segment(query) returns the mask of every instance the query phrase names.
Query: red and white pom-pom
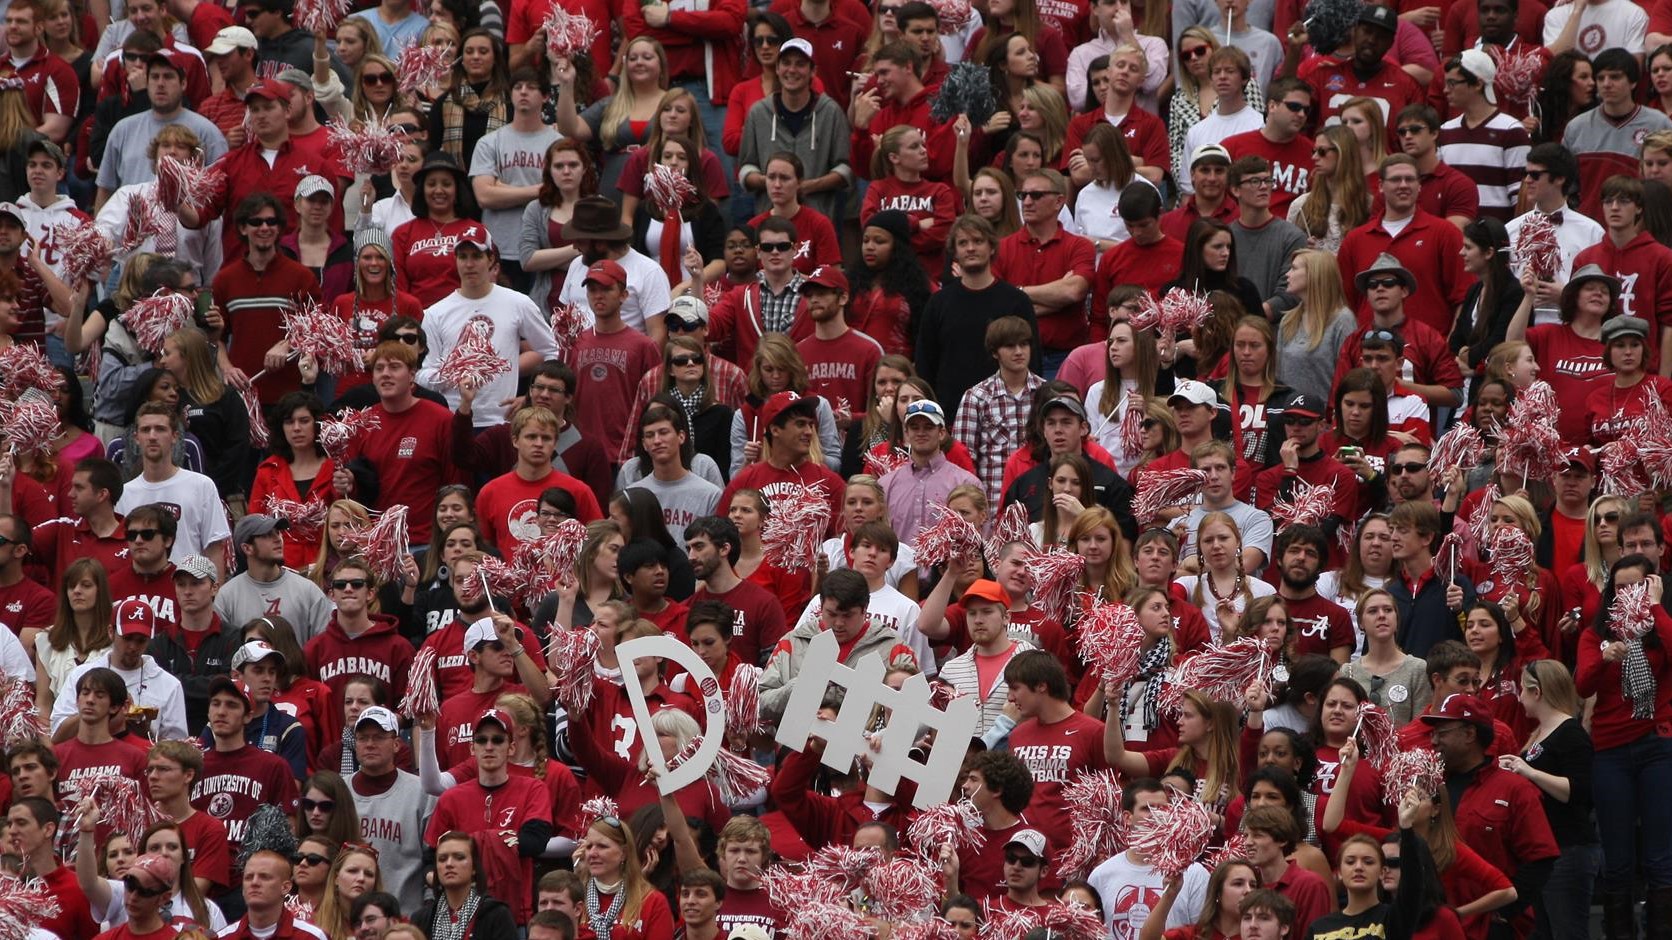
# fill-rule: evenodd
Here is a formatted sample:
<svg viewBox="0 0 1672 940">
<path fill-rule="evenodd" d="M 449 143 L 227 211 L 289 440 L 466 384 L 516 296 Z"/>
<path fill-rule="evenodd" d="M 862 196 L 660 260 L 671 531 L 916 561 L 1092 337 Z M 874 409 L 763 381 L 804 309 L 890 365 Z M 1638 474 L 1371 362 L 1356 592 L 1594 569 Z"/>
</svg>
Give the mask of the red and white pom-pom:
<svg viewBox="0 0 1672 940">
<path fill-rule="evenodd" d="M 1429 460 L 1430 471 L 1435 480 L 1443 480 L 1452 468 L 1466 473 L 1478 466 L 1484 453 L 1485 443 L 1479 431 L 1470 424 L 1461 421 L 1435 441 Z"/>
<path fill-rule="evenodd" d="M 1163 312 L 1161 306 L 1150 292 L 1145 291 L 1134 300 L 1138 305 L 1138 310 L 1127 319 L 1134 332 L 1146 330 L 1160 330 L 1163 325 Z"/>
<path fill-rule="evenodd" d="M 98 806 L 102 823 L 128 836 L 132 844 L 141 844 L 141 837 L 147 828 L 166 819 L 144 790 L 139 780 L 112 773 L 104 773 L 96 776 L 73 779 L 60 785 L 63 795 L 71 804 L 90 797 Z"/>
<path fill-rule="evenodd" d="M 1080 657 L 1083 663 L 1096 669 L 1105 685 L 1123 685 L 1139 672 L 1144 632 L 1132 607 L 1118 601 L 1098 604 L 1079 620 L 1076 629 Z"/>
<path fill-rule="evenodd" d="M 918 566 L 932 568 L 941 567 L 954 559 L 967 557 L 980 552 L 982 548 L 981 534 L 958 513 L 939 503 L 932 503 L 929 508 L 934 521 L 919 529 L 913 542 Z"/>
<path fill-rule="evenodd" d="M 514 562 L 527 574 L 528 582 L 521 596 L 525 599 L 541 599 L 558 588 L 563 581 L 574 577 L 575 564 L 586 537 L 586 525 L 571 518 L 562 521 L 553 533 L 517 545 L 513 553 Z"/>
<path fill-rule="evenodd" d="M 50 729 L 40 715 L 34 684 L 15 677 L 0 677 L 0 743 L 8 750 L 15 744 L 25 740 L 44 739 L 48 734 Z"/>
<path fill-rule="evenodd" d="M 1065 621 L 1068 607 L 1085 567 L 1085 558 L 1079 554 L 1062 551 L 1043 552 L 1029 551 L 1025 561 L 1025 566 L 1033 594 L 1033 606 L 1059 622 Z"/>
<path fill-rule="evenodd" d="M 1363 746 L 1362 752 L 1366 760 L 1380 770 L 1386 768 L 1399 751 L 1398 732 L 1392 717 L 1386 710 L 1370 702 L 1363 702 L 1359 707 L 1357 722 L 1357 731 Z"/>
<path fill-rule="evenodd" d="M 911 460 L 909 452 L 902 448 L 892 448 L 879 451 L 874 449 L 866 452 L 863 459 L 864 472 L 880 479 L 901 466 L 908 465 Z"/>
<path fill-rule="evenodd" d="M 859 848 L 837 845 L 827 845 L 810 855 L 803 866 L 805 871 L 839 886 L 843 895 L 862 886 L 867 871 L 882 861 L 882 855 L 877 848 Z"/>
<path fill-rule="evenodd" d="M 723 696 L 725 727 L 729 734 L 752 735 L 761 730 L 762 724 L 760 713 L 759 682 L 762 670 L 758 667 L 745 663 L 737 666 Z"/>
<path fill-rule="evenodd" d="M 1144 472 L 1139 478 L 1132 504 L 1132 510 L 1140 525 L 1146 525 L 1155 520 L 1162 511 L 1192 502 L 1196 499 L 1205 483 L 1206 475 L 1203 471 L 1190 468 L 1181 468 L 1172 470 Z"/>
<path fill-rule="evenodd" d="M 720 794 L 721 800 L 729 805 L 736 805 L 744 802 L 770 785 L 772 778 L 770 770 L 723 747 L 705 773 L 705 778 L 712 782 Z M 703 743 L 703 737 L 699 735 L 692 738 L 670 764 L 670 768 L 675 767 L 694 756 Z"/>
<path fill-rule="evenodd" d="M 439 714 L 440 705 L 435 666 L 437 656 L 435 647 L 426 645 L 418 650 L 410 666 L 407 691 L 400 704 L 401 714 L 412 720 Z"/>
<path fill-rule="evenodd" d="M 356 440 L 381 428 L 381 419 L 372 406 L 359 409 L 345 409 L 340 415 L 324 417 L 318 424 L 317 441 L 319 445 L 334 462 L 341 463 L 345 461 L 351 444 Z"/>
<path fill-rule="evenodd" d="M 480 388 L 496 377 L 510 371 L 510 365 L 493 346 L 493 323 L 486 318 L 479 316 L 467 322 L 453 348 L 449 350 L 437 370 L 438 381 L 455 388 L 471 387 Z"/>
<path fill-rule="evenodd" d="M 1535 547 L 1525 532 L 1516 526 L 1501 525 L 1494 529 L 1485 546 L 1490 553 L 1490 568 L 1493 578 L 1501 585 L 1509 586 L 1525 584 L 1535 564 Z"/>
<path fill-rule="evenodd" d="M 164 204 L 155 194 L 155 187 L 141 187 L 131 191 L 127 205 L 128 213 L 121 238 L 118 242 L 114 253 L 120 255 L 126 255 L 136 250 L 148 240 L 172 230 L 177 224 L 177 219 L 168 207 L 177 203 Z"/>
<path fill-rule="evenodd" d="M 1040 917 L 1035 908 L 1017 908 L 1008 909 L 990 908 L 987 913 L 987 918 L 980 928 L 979 937 L 983 940 L 1023 940 L 1029 931 L 1041 926 Z"/>
<path fill-rule="evenodd" d="M 1434 554 L 1432 563 L 1433 569 L 1449 582 L 1454 581 L 1462 558 L 1463 539 L 1456 531 L 1448 531 L 1442 538 Z"/>
<path fill-rule="evenodd" d="M 1173 288 L 1162 297 L 1159 304 L 1161 311 L 1161 326 L 1163 330 L 1178 333 L 1189 333 L 1203 326 L 1213 316 L 1212 305 L 1206 296 L 1180 288 Z"/>
<path fill-rule="evenodd" d="M 1209 850 L 1202 860 L 1202 865 L 1211 872 L 1227 861 L 1238 860 L 1248 861 L 1252 856 L 1252 845 L 1245 832 L 1240 830 L 1230 835 L 1226 842 Z"/>
<path fill-rule="evenodd" d="M 873 940 L 876 929 L 858 913 L 845 904 L 819 901 L 803 902 L 792 906 L 789 922 L 781 932 L 785 940 Z"/>
<path fill-rule="evenodd" d="M 49 455 L 53 452 L 54 442 L 61 430 L 58 409 L 51 399 L 37 390 L 31 390 L 18 401 L 4 401 L 0 416 L 4 421 L 3 434 L 9 448 L 21 454 L 34 454 Z"/>
<path fill-rule="evenodd" d="M 560 4 L 554 4 L 540 27 L 545 36 L 548 56 L 552 59 L 570 59 L 576 55 L 589 53 L 601 30 L 590 18 L 582 14 L 571 13 Z"/>
<path fill-rule="evenodd" d="M 1443 758 L 1429 747 L 1398 751 L 1382 771 L 1383 799 L 1385 806 L 1397 807 L 1406 792 L 1414 788 L 1430 798 L 1439 793 L 1444 783 L 1446 770 Z"/>
<path fill-rule="evenodd" d="M 552 689 L 553 698 L 572 715 L 585 711 L 592 699 L 594 690 L 593 679 L 598 647 L 597 635 L 590 629 L 565 629 L 560 627 L 553 630 L 546 652 L 548 666 L 554 678 Z"/>
<path fill-rule="evenodd" d="M 1274 501 L 1270 513 L 1278 532 L 1293 526 L 1317 526 L 1334 511 L 1336 493 L 1332 484 L 1314 485 L 1296 477 L 1291 484 L 1292 498 L 1286 499 L 1280 497 Z"/>
<path fill-rule="evenodd" d="M 61 259 L 64 281 L 73 288 L 83 280 L 94 276 L 111 262 L 116 249 L 91 222 L 79 224 L 65 222 L 54 225 L 49 231 Z"/>
<path fill-rule="evenodd" d="M 1496 56 L 1498 72 L 1494 84 L 1500 99 L 1517 105 L 1524 111 L 1532 110 L 1539 93 L 1542 79 L 1546 70 L 1546 60 L 1535 47 L 1529 48 L 1524 44 L 1517 44 L 1522 48 L 1515 52 L 1507 52 Z M 1546 280 L 1551 277 L 1541 274 Z"/>
<path fill-rule="evenodd" d="M 305 301 L 301 307 L 283 315 L 283 328 L 293 354 L 313 356 L 322 374 L 341 375 L 364 370 L 364 360 L 357 346 L 353 331 L 347 320 L 311 301 Z"/>
<path fill-rule="evenodd" d="M 1648 474 L 1642 451 L 1645 439 L 1628 428 L 1622 436 L 1596 449 L 1599 473 L 1599 487 L 1600 493 L 1634 499 L 1654 486 Z M 1654 396 L 1647 396 L 1652 400 L 1659 400 Z"/>
<path fill-rule="evenodd" d="M 600 795 L 588 799 L 582 802 L 578 811 L 578 818 L 580 822 L 577 830 L 584 832 L 600 819 L 609 818 L 621 819 L 621 812 L 619 806 L 615 800 L 607 796 Z"/>
<path fill-rule="evenodd" d="M 1124 813 L 1120 810 L 1123 792 L 1116 772 L 1112 770 L 1079 771 L 1062 789 L 1062 803 L 1068 809 L 1071 826 L 1071 843 L 1058 858 L 1056 869 L 1058 876 L 1065 880 L 1082 878 L 1104 860 L 1124 851 L 1127 835 Z"/>
<path fill-rule="evenodd" d="M 175 333 L 192 323 L 196 305 L 190 296 L 159 289 L 154 295 L 136 301 L 121 316 L 122 322 L 141 348 L 154 355 L 162 355 L 165 341 Z"/>
<path fill-rule="evenodd" d="M 1494 461 L 1500 477 L 1507 480 L 1546 481 L 1554 479 L 1566 464 L 1564 443 L 1554 424 L 1536 420 L 1515 420 L 1511 419 L 1501 431 Z"/>
<path fill-rule="evenodd" d="M 1653 605 L 1649 597 L 1649 585 L 1646 580 L 1619 589 L 1610 608 L 1610 628 L 1617 639 L 1624 641 L 1640 639 L 1649 634 L 1654 628 Z"/>
<path fill-rule="evenodd" d="M 942 917 L 936 916 L 925 919 L 904 922 L 893 926 L 890 936 L 892 940 L 961 940 L 961 936 L 953 925 Z"/>
<path fill-rule="evenodd" d="M 941 35 L 954 35 L 960 32 L 976 14 L 968 0 L 929 0 L 937 15 L 938 29 Z"/>
<path fill-rule="evenodd" d="M 1470 539 L 1476 547 L 1477 551 L 1485 546 L 1490 537 L 1492 526 L 1491 517 L 1491 507 L 1503 496 L 1496 483 L 1489 483 L 1482 492 L 1482 498 L 1476 505 L 1466 522 L 1466 526 Z"/>
<path fill-rule="evenodd" d="M 648 203 L 665 216 L 677 212 L 697 198 L 697 188 L 687 174 L 675 168 L 658 163 L 652 165 L 645 175 L 643 186 Z"/>
<path fill-rule="evenodd" d="M 410 43 L 403 52 L 396 63 L 399 89 L 402 93 L 410 95 L 447 80 L 457 57 L 449 47 L 433 46 L 421 43 Z"/>
<path fill-rule="evenodd" d="M 956 700 L 965 697 L 967 693 L 961 691 L 954 686 L 938 679 L 931 679 L 930 684 L 930 691 L 929 704 L 931 708 L 944 711 Z"/>
<path fill-rule="evenodd" d="M 269 445 L 269 433 L 263 408 L 258 396 L 252 385 L 236 389 L 246 413 L 248 428 L 249 445 L 258 450 L 264 450 Z"/>
<path fill-rule="evenodd" d="M 457 599 L 462 603 L 473 604 L 482 597 L 485 590 L 493 596 L 505 598 L 512 597 L 520 592 L 525 582 L 525 573 L 517 566 L 494 556 L 485 556 L 477 563 L 476 574 L 457 588 Z"/>
<path fill-rule="evenodd" d="M 771 904 L 781 910 L 794 910 L 803 904 L 816 902 L 829 903 L 840 903 L 847 893 L 843 887 L 801 867 L 780 864 L 768 867 L 760 876 L 761 885 L 766 890 Z"/>
<path fill-rule="evenodd" d="M 1148 858 L 1155 871 L 1165 879 L 1181 875 L 1194 863 L 1208 845 L 1215 828 L 1213 817 L 1205 806 L 1193 797 L 1174 792 L 1168 805 L 1151 808 L 1149 817 L 1133 826 L 1130 843 L 1132 848 Z"/>
<path fill-rule="evenodd" d="M 887 921 L 904 921 L 933 915 L 935 906 L 943 891 L 943 881 L 940 869 L 906 853 L 900 853 L 870 869 L 865 879 L 864 890 L 872 902 L 871 913 Z"/>
<path fill-rule="evenodd" d="M 0 398 L 6 401 L 16 401 L 32 389 L 52 395 L 63 385 L 63 377 L 36 344 L 15 343 L 0 350 Z"/>
<path fill-rule="evenodd" d="M 30 940 L 41 921 L 58 917 L 62 909 L 56 890 L 49 887 L 44 879 L 37 877 L 26 880 L 10 875 L 0 875 L 0 940 Z"/>
<path fill-rule="evenodd" d="M 586 314 L 573 304 L 560 304 L 551 309 L 551 323 L 561 359 L 566 357 L 569 351 L 573 349 L 587 327 Z M 562 8 L 554 5 L 554 10 Z"/>
<path fill-rule="evenodd" d="M 181 161 L 167 155 L 158 157 L 156 172 L 157 176 L 156 197 L 157 207 L 171 211 L 175 207 L 188 204 L 196 206 L 204 205 L 224 188 L 226 181 L 224 170 L 217 164 L 205 166 L 192 161 Z"/>
<path fill-rule="evenodd" d="M 338 26 L 353 8 L 350 0 L 296 0 L 292 22 L 296 27 L 316 34 L 322 32 L 328 35 L 335 35 Z"/>
<path fill-rule="evenodd" d="M 1223 646 L 1205 649 L 1182 661 L 1172 670 L 1160 694 L 1160 703 L 1169 711 L 1175 711 L 1183 702 L 1183 691 L 1194 690 L 1218 701 L 1241 702 L 1247 689 L 1256 682 L 1269 683 L 1269 667 L 1271 652 L 1261 640 L 1252 636 L 1239 638 Z"/>
<path fill-rule="evenodd" d="M 1038 549 L 1031 533 L 1027 509 L 1023 503 L 1018 501 L 1011 503 L 1001 511 L 985 542 L 984 551 L 989 567 L 997 569 L 1000 555 L 1005 545 L 1015 542 L 1021 542 Z"/>
<path fill-rule="evenodd" d="M 390 173 L 399 163 L 403 147 L 408 139 L 407 133 L 386 127 L 381 121 L 358 122 L 358 126 L 340 121 L 332 121 L 326 125 L 329 142 L 338 148 L 344 166 L 356 174 L 380 175 Z"/>
<path fill-rule="evenodd" d="M 908 827 L 907 834 L 913 848 L 924 858 L 938 858 L 944 846 L 951 845 L 955 851 L 980 849 L 986 842 L 983 818 L 971 801 L 962 799 L 956 802 L 940 803 L 920 812 Z"/>
<path fill-rule="evenodd" d="M 397 504 L 386 509 L 369 525 L 347 531 L 339 537 L 344 550 L 363 556 L 380 579 L 386 582 L 394 580 L 400 576 L 402 560 L 410 550 L 407 519 L 408 506 Z"/>
<path fill-rule="evenodd" d="M 1542 280 L 1554 280 L 1560 270 L 1561 257 L 1556 228 L 1543 213 L 1534 211 L 1525 214 L 1515 241 L 1514 256 L 1518 265 L 1533 272 L 1536 277 Z"/>
<path fill-rule="evenodd" d="M 1135 459 L 1143 454 L 1144 448 L 1144 431 L 1143 426 L 1147 415 L 1136 400 L 1129 398 L 1125 404 L 1125 408 L 1119 428 L 1119 439 L 1123 456 L 1129 459 Z"/>
<path fill-rule="evenodd" d="M 1096 912 L 1078 903 L 1061 903 L 1047 905 L 1040 911 L 1041 925 L 1049 932 L 1050 940 L 1103 940 L 1107 936 L 1102 919 Z"/>
<path fill-rule="evenodd" d="M 831 509 L 823 485 L 799 486 L 790 491 L 774 495 L 771 501 L 771 512 L 761 531 L 761 540 L 766 561 L 789 571 L 807 570 L 813 566 L 830 519 Z"/>
<path fill-rule="evenodd" d="M 289 534 L 304 542 L 314 542 L 320 537 L 327 518 L 327 505 L 317 497 L 301 501 L 286 499 L 269 494 L 260 510 L 266 514 L 286 522 Z"/>
</svg>

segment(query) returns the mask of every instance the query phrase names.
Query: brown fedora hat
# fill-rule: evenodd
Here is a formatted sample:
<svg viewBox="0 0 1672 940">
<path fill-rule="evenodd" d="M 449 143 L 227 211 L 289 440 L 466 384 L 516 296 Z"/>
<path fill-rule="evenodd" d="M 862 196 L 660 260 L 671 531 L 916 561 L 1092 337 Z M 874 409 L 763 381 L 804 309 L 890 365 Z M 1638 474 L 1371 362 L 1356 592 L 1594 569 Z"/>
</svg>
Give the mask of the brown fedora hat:
<svg viewBox="0 0 1672 940">
<path fill-rule="evenodd" d="M 632 227 L 621 222 L 620 209 L 614 201 L 602 196 L 590 196 L 580 199 L 575 203 L 571 219 L 562 229 L 562 237 L 566 240 L 594 239 L 609 241 L 626 241 L 632 239 Z"/>
</svg>

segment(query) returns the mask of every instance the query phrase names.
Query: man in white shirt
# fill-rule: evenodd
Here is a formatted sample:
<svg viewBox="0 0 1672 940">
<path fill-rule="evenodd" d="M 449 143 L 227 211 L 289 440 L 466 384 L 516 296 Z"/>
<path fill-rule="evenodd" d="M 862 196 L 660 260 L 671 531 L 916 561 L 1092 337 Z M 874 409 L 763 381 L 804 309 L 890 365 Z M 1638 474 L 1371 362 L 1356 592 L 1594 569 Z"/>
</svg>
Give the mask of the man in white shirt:
<svg viewBox="0 0 1672 940">
<path fill-rule="evenodd" d="M 1553 279 L 1539 281 L 1535 290 L 1536 298 L 1532 326 L 1559 322 L 1559 303 L 1562 285 L 1567 283 L 1572 272 L 1573 260 L 1580 252 L 1602 240 L 1605 231 L 1599 223 L 1576 210 L 1568 202 L 1569 192 L 1577 193 L 1579 188 L 1579 168 L 1575 154 L 1560 143 L 1552 141 L 1536 145 L 1528 152 L 1522 187 L 1531 205 L 1528 212 L 1510 221 L 1506 226 L 1512 247 L 1518 243 L 1522 226 L 1534 213 L 1548 217 L 1555 228 L 1560 254 L 1559 266 Z M 1518 277 L 1522 267 L 1518 260 L 1511 260 Z"/>
<path fill-rule="evenodd" d="M 1114 940 L 1137 940 L 1151 911 L 1155 908 L 1165 888 L 1165 880 L 1138 849 L 1130 849 L 1105 861 L 1092 871 L 1087 880 L 1103 900 L 1105 922 Z M 1194 865 L 1185 871 L 1180 891 L 1169 912 L 1166 927 L 1180 927 L 1197 921 L 1204 901 L 1208 873 L 1202 866 Z M 1169 803 L 1169 794 L 1153 777 L 1130 782 L 1123 793 L 1122 808 L 1129 829 L 1137 822 L 1148 818 L 1152 809 Z"/>
<path fill-rule="evenodd" d="M 885 521 L 862 524 L 853 531 L 849 567 L 865 577 L 870 592 L 866 615 L 871 628 L 885 627 L 897 634 L 900 643 L 910 648 L 925 676 L 932 678 L 936 675 L 936 662 L 930 642 L 917 627 L 920 606 L 888 583 L 889 570 L 896 562 L 900 544 L 892 529 Z M 802 614 L 798 627 L 816 622 L 821 612 L 821 597 L 815 594 Z"/>
<path fill-rule="evenodd" d="M 1253 66 L 1247 54 L 1234 46 L 1224 46 L 1211 53 L 1209 60 L 1209 78 L 1217 96 L 1217 102 L 1212 112 L 1187 131 L 1183 153 L 1192 154 L 1204 144 L 1218 143 L 1231 136 L 1260 129 L 1264 123 L 1264 116 L 1248 105 L 1244 89 L 1253 73 Z M 1186 177 L 1179 180 L 1181 190 L 1186 193 L 1194 192 L 1191 184 Z"/>
<path fill-rule="evenodd" d="M 113 612 L 112 645 L 77 667 L 65 678 L 62 689 L 73 690 L 84 673 L 94 668 L 109 668 L 122 677 L 129 693 L 128 729 L 136 735 L 162 740 L 188 737 L 183 685 L 145 652 L 155 630 L 155 616 L 149 605 L 139 599 L 129 599 L 117 605 Z M 55 699 L 50 718 L 53 740 L 59 742 L 75 737 L 79 728 L 76 695 L 62 691 Z"/>
<path fill-rule="evenodd" d="M 174 466 L 173 451 L 183 431 L 180 412 L 165 402 L 151 401 L 140 406 L 137 414 L 135 436 L 142 455 L 142 474 L 126 484 L 116 507 L 117 514 L 124 515 L 135 507 L 152 503 L 163 503 L 176 513 L 179 524 L 170 557 L 176 563 L 189 555 L 203 555 L 221 564 L 225 541 L 230 535 L 225 511 L 215 484 L 206 475 Z"/>
<path fill-rule="evenodd" d="M 489 403 L 515 398 L 519 374 L 531 373 L 541 362 L 560 358 L 553 330 L 538 306 L 525 295 L 495 283 L 500 258 L 492 236 L 483 229 L 479 235 L 464 235 L 453 249 L 461 286 L 426 310 L 423 321 L 429 353 L 417 375 L 417 383 L 443 392 L 450 408 L 458 409 L 460 401 L 458 389 L 440 380 L 440 366 L 469 329 L 488 329 L 495 353 L 511 366 L 476 389 L 478 398 Z M 506 416 L 502 409 L 486 408 L 474 411 L 474 425 L 478 429 L 505 422 Z"/>
<path fill-rule="evenodd" d="M 1620 47 L 1641 60 L 1646 50 L 1648 15 L 1644 8 L 1631 0 L 1577 0 L 1573 3 L 1553 6 L 1543 19 L 1543 43 L 1553 57 L 1574 48 L 1593 60 L 1603 50 Z"/>
<path fill-rule="evenodd" d="M 1227 441 L 1213 439 L 1195 446 L 1190 453 L 1191 467 L 1205 473 L 1201 504 L 1193 507 L 1182 523 L 1181 554 L 1199 565 L 1197 536 L 1202 520 L 1207 514 L 1216 512 L 1228 514 L 1237 525 L 1242 537 L 1241 567 L 1245 573 L 1252 574 L 1263 570 L 1269 558 L 1273 534 L 1273 524 L 1268 513 L 1236 498 L 1233 482 L 1235 478 L 1235 451 Z"/>
</svg>

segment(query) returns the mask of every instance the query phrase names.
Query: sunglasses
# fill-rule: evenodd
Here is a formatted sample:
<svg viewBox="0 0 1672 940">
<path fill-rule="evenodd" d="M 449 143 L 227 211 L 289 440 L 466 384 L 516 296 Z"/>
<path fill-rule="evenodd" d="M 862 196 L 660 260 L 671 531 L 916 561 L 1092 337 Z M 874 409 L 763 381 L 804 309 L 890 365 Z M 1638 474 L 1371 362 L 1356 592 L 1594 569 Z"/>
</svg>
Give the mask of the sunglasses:
<svg viewBox="0 0 1672 940">
<path fill-rule="evenodd" d="M 1181 57 L 1187 61 L 1191 61 L 1205 56 L 1209 54 L 1211 49 L 1206 45 L 1202 45 L 1189 49 L 1181 49 L 1180 53 Z"/>
<path fill-rule="evenodd" d="M 1331 147 L 1315 147 L 1312 152 L 1314 156 L 1324 156 L 1337 153 L 1337 148 Z"/>
<path fill-rule="evenodd" d="M 762 252 L 773 253 L 786 252 L 792 250 L 794 246 L 793 242 L 762 242 L 758 244 L 758 250 Z"/>
<path fill-rule="evenodd" d="M 1004 858 L 1005 864 L 1014 865 L 1030 868 L 1039 866 L 1043 864 L 1043 860 L 1035 856 L 1029 855 L 1025 856 L 1007 853 Z"/>
<path fill-rule="evenodd" d="M 253 228 L 272 227 L 276 228 L 282 225 L 276 216 L 266 217 L 252 218 L 245 221 L 245 225 Z"/>
<path fill-rule="evenodd" d="M 366 587 L 369 582 L 363 578 L 354 578 L 350 579 L 335 579 L 331 581 L 331 588 L 338 591 L 350 589 L 358 590 Z"/>
<path fill-rule="evenodd" d="M 168 887 L 156 888 L 147 888 L 142 885 L 136 876 L 127 876 L 123 878 L 123 886 L 127 892 L 144 898 L 156 898 L 169 894 L 172 890 Z"/>
<path fill-rule="evenodd" d="M 1400 136 L 1410 136 L 1422 133 L 1431 130 L 1425 125 L 1405 125 L 1397 128 L 1396 133 Z"/>
<path fill-rule="evenodd" d="M 753 38 L 753 44 L 758 47 L 773 46 L 780 46 L 785 40 L 775 35 L 755 35 Z"/>
<path fill-rule="evenodd" d="M 1427 465 L 1419 462 L 1408 462 L 1406 463 L 1388 463 L 1387 468 L 1389 475 L 1409 474 L 1413 475 L 1427 469 Z"/>
<path fill-rule="evenodd" d="M 1024 202 L 1043 199 L 1059 195 L 1055 191 L 1045 190 L 1027 190 L 1017 192 L 1018 198 Z"/>
<path fill-rule="evenodd" d="M 1292 113 L 1299 114 L 1307 111 L 1308 105 L 1304 103 L 1289 101 L 1284 101 L 1280 103 Z"/>
<path fill-rule="evenodd" d="M 664 321 L 666 327 L 669 332 L 693 332 L 701 328 L 701 322 L 694 320 L 689 320 L 677 315 L 667 315 Z"/>
<path fill-rule="evenodd" d="M 303 797 L 300 801 L 301 809 L 306 812 L 316 811 L 328 813 L 333 812 L 336 804 L 333 800 L 315 800 Z"/>
<path fill-rule="evenodd" d="M 155 538 L 160 534 L 160 530 L 156 529 L 129 529 L 126 533 L 126 538 L 128 542 L 143 541 L 149 541 Z"/>
<path fill-rule="evenodd" d="M 1402 859 L 1397 856 L 1392 857 L 1384 857 L 1383 868 L 1391 870 L 1400 870 L 1402 866 Z"/>
<path fill-rule="evenodd" d="M 474 744 L 485 746 L 496 746 L 505 745 L 508 741 L 508 737 L 502 734 L 500 735 L 477 735 L 473 738 Z"/>
<path fill-rule="evenodd" d="M 403 123 L 391 127 L 390 130 L 400 132 L 411 136 L 424 134 L 424 128 L 419 125 L 410 123 Z"/>
<path fill-rule="evenodd" d="M 1599 515 L 1599 521 L 1605 522 L 1611 524 L 1618 523 L 1621 517 L 1621 513 L 1614 511 L 1609 511 Z"/>
<path fill-rule="evenodd" d="M 1374 289 L 1392 289 L 1402 286 L 1402 281 L 1397 278 L 1375 278 L 1367 281 L 1367 286 Z M 1370 338 L 1370 334 L 1366 334 L 1365 338 Z"/>
<path fill-rule="evenodd" d="M 2 535 L 0 535 L 0 547 L 14 544 L 18 544 L 16 541 Z"/>
<path fill-rule="evenodd" d="M 362 76 L 362 82 L 368 86 L 391 85 L 395 83 L 395 79 L 393 75 L 386 73 L 378 72 L 380 73 L 364 73 Z"/>
<path fill-rule="evenodd" d="M 704 361 L 704 357 L 700 355 L 690 354 L 670 358 L 669 363 L 674 366 L 680 366 L 701 365 Z"/>
<path fill-rule="evenodd" d="M 320 865 L 326 864 L 330 861 L 330 857 L 317 853 L 308 853 L 297 856 L 295 864 Z"/>
<path fill-rule="evenodd" d="M 1538 180 L 1550 175 L 1548 170 L 1539 170 L 1527 169 L 1524 173 L 1525 179 Z"/>
<path fill-rule="evenodd" d="M 612 815 L 606 815 L 598 818 L 597 822 L 618 830 L 622 829 L 622 823 L 620 819 Z"/>
<path fill-rule="evenodd" d="M 397 333 L 394 338 L 400 342 L 410 346 L 418 346 L 421 342 L 421 336 L 416 333 Z"/>
</svg>

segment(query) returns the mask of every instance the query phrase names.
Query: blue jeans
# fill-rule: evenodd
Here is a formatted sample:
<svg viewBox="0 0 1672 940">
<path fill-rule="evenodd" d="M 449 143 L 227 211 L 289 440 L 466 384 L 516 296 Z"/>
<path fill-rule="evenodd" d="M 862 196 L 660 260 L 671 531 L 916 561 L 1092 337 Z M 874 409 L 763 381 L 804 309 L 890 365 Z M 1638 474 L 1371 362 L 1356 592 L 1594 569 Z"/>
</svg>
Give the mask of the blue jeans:
<svg viewBox="0 0 1672 940">
<path fill-rule="evenodd" d="M 1593 767 L 1593 791 L 1603 852 L 1603 887 L 1610 892 L 1630 892 L 1640 849 L 1644 880 L 1649 887 L 1672 887 L 1672 801 L 1666 797 L 1667 782 L 1672 780 L 1672 740 L 1650 733 L 1624 746 L 1596 751 Z"/>
<path fill-rule="evenodd" d="M 1533 937 L 1537 940 L 1560 940 L 1564 938 L 1580 938 L 1589 936 L 1591 899 L 1602 856 L 1600 844 L 1594 843 L 1565 846 L 1556 861 L 1542 893 L 1542 910 Z"/>
<path fill-rule="evenodd" d="M 1072 350 L 1044 350 L 1041 355 L 1042 375 L 1047 380 L 1054 379 Z"/>
</svg>

